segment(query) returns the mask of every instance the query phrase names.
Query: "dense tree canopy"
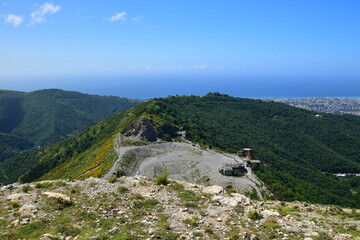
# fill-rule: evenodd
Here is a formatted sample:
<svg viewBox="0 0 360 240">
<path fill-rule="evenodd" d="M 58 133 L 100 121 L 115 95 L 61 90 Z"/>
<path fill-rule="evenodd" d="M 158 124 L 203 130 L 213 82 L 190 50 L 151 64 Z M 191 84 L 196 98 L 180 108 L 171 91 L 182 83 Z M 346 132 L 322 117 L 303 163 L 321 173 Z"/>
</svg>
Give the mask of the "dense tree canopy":
<svg viewBox="0 0 360 240">
<path fill-rule="evenodd" d="M 3 160 L 16 154 L 22 150 L 31 148 L 33 146 L 48 146 L 82 131 L 103 119 L 116 113 L 136 105 L 141 101 L 123 98 L 91 95 L 54 89 L 48 89 L 27 93 L 11 91 L 0 91 L 0 133 L 7 134 L 5 140 L 5 135 L 0 136 L 1 149 L 0 162 Z M 17 137 L 20 142 L 13 141 Z M 8 138 L 11 134 L 12 139 Z M 28 141 L 25 145 L 24 141 Z"/>
</svg>

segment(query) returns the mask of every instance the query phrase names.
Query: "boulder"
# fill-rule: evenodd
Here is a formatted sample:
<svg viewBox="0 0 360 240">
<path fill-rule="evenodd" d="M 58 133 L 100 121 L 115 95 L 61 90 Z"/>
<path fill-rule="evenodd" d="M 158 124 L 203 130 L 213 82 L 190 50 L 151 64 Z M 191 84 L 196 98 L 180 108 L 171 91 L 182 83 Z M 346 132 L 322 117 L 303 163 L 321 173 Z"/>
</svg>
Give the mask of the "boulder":
<svg viewBox="0 0 360 240">
<path fill-rule="evenodd" d="M 238 203 L 244 205 L 252 205 L 252 200 L 244 195 L 242 194 L 236 193 L 232 193 L 231 196 L 233 196 Z"/>
<path fill-rule="evenodd" d="M 60 193 L 50 192 L 44 192 L 43 194 L 51 198 L 54 198 L 63 200 L 69 202 L 71 202 L 71 198 L 65 195 Z"/>
<path fill-rule="evenodd" d="M 212 199 L 212 201 L 217 201 L 221 203 L 222 205 L 235 207 L 238 203 L 238 202 L 235 198 L 231 197 L 215 196 Z"/>
<path fill-rule="evenodd" d="M 219 194 L 223 192 L 223 187 L 215 185 L 213 186 L 204 187 L 202 190 L 203 193 L 210 194 Z"/>
<path fill-rule="evenodd" d="M 19 212 L 31 212 L 37 210 L 37 207 L 35 205 L 29 204 L 25 204 L 27 205 L 23 205 L 19 210 Z"/>
<path fill-rule="evenodd" d="M 275 217 L 280 217 L 281 215 L 280 213 L 273 211 L 265 209 L 266 210 L 261 211 L 261 215 L 262 214 L 264 218 Z"/>
<path fill-rule="evenodd" d="M 44 234 L 40 237 L 40 240 L 55 240 L 59 239 L 59 238 L 48 233 Z"/>
</svg>

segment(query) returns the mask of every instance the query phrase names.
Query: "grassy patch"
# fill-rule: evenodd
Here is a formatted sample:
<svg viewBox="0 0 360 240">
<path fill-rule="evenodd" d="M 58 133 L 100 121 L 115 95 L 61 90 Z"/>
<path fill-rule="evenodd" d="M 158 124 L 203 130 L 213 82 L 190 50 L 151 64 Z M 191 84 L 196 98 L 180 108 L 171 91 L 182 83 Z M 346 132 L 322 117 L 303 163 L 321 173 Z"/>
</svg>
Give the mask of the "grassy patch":
<svg viewBox="0 0 360 240">
<path fill-rule="evenodd" d="M 254 220 L 259 220 L 263 218 L 263 216 L 258 212 L 254 210 L 250 210 L 247 215 L 248 218 Z"/>
<path fill-rule="evenodd" d="M 171 184 L 170 188 L 175 191 L 183 191 L 184 190 L 184 186 L 183 185 L 179 183 L 176 183 L 172 185 Z"/>
<path fill-rule="evenodd" d="M 149 209 L 153 208 L 159 204 L 159 201 L 155 199 L 143 199 L 145 200 L 134 201 L 133 206 L 133 208 L 140 209 L 144 208 L 145 209 Z"/>
<path fill-rule="evenodd" d="M 183 223 L 188 225 L 194 228 L 198 226 L 199 222 L 199 220 L 197 216 L 187 219 L 183 220 Z"/>
<path fill-rule="evenodd" d="M 46 203 L 44 207 L 44 210 L 48 211 L 55 210 L 63 210 L 65 208 L 69 207 L 73 205 L 73 203 L 61 198 L 46 197 L 45 200 Z"/>
<path fill-rule="evenodd" d="M 113 176 L 109 178 L 108 177 L 108 182 L 111 183 L 115 183 L 117 180 L 118 179 L 114 176 Z"/>
<path fill-rule="evenodd" d="M 157 185 L 168 185 L 170 183 L 168 179 L 169 173 L 165 172 L 163 173 L 156 178 L 156 180 L 155 180 Z"/>
<path fill-rule="evenodd" d="M 194 192 L 190 190 L 186 190 L 181 192 L 177 195 L 181 200 L 185 201 L 189 201 L 196 202 L 200 200 L 202 198 L 194 193 L 196 192 Z"/>
<path fill-rule="evenodd" d="M 21 190 L 23 193 L 27 193 L 33 190 L 32 189 L 30 186 L 26 185 L 22 187 Z"/>
<path fill-rule="evenodd" d="M 241 205 L 241 204 L 237 204 L 239 205 L 236 205 L 233 209 L 236 213 L 241 214 L 245 213 L 244 212 L 244 206 Z"/>
<path fill-rule="evenodd" d="M 34 185 L 34 187 L 39 189 L 42 188 L 49 188 L 53 186 L 55 184 L 52 182 L 36 182 Z"/>
<path fill-rule="evenodd" d="M 118 192 L 123 194 L 126 193 L 130 192 L 130 191 L 127 187 L 121 186 L 120 185 L 117 189 Z"/>
</svg>

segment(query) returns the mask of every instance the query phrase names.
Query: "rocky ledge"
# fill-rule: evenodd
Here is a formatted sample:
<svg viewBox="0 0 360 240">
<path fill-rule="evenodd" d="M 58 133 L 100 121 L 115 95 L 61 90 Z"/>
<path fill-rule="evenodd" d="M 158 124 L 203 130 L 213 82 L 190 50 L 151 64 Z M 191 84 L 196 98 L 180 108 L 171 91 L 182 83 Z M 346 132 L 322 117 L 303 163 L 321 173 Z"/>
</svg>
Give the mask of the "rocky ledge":
<svg viewBox="0 0 360 240">
<path fill-rule="evenodd" d="M 243 195 L 235 192 L 231 189 L 226 190 L 218 186 L 211 186 L 207 187 L 178 181 L 158 181 L 140 176 L 106 180 L 91 178 L 84 181 L 46 181 L 20 185 L 14 184 L 2 187 L 0 191 L 0 239 L 149 239 L 303 239 L 309 240 L 344 239 L 360 239 L 360 213 L 356 210 L 344 209 L 334 206 L 319 205 L 297 202 L 290 203 L 275 201 L 254 201 Z"/>
</svg>

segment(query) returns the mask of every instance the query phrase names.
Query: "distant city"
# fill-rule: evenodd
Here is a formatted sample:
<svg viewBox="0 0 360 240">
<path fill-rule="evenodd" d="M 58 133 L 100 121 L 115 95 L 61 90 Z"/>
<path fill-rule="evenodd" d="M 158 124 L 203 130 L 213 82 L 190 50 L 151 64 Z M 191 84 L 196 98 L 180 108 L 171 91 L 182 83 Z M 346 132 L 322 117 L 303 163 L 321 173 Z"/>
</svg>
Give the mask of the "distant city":
<svg viewBox="0 0 360 240">
<path fill-rule="evenodd" d="M 323 112 L 335 114 L 351 114 L 355 115 L 360 116 L 360 99 L 354 98 L 348 98 L 326 97 L 307 97 L 305 98 L 276 98 L 266 99 L 266 101 L 272 101 L 279 102 L 291 105 L 300 108 L 302 108 L 319 112 Z"/>
</svg>

